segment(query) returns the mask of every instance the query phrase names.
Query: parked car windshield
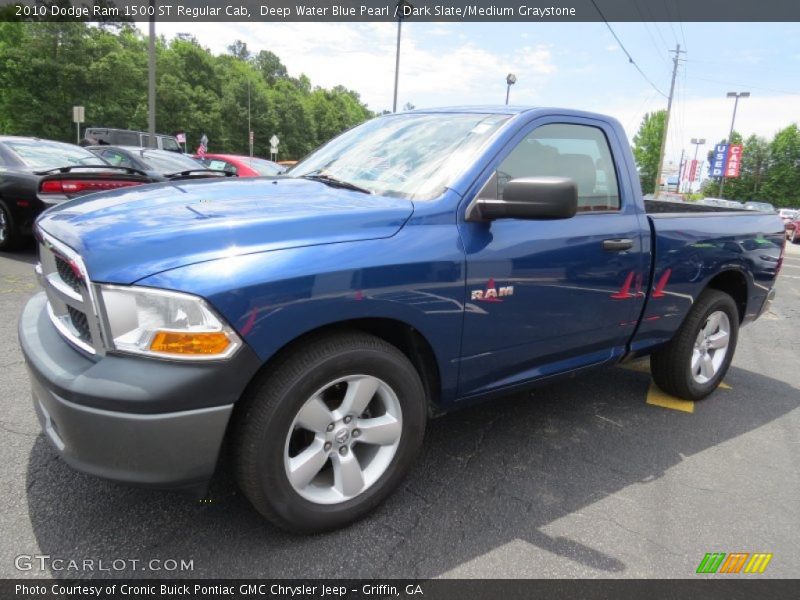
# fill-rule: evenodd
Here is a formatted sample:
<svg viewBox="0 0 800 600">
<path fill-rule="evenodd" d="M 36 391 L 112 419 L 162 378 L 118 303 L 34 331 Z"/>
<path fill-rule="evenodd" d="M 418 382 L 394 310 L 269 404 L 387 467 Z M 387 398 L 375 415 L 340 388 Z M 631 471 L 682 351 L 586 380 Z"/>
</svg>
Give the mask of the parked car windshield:
<svg viewBox="0 0 800 600">
<path fill-rule="evenodd" d="M 241 161 L 261 175 L 266 176 L 272 176 L 280 174 L 284 172 L 285 168 L 273 162 L 267 160 L 256 158 L 246 158 Z"/>
<path fill-rule="evenodd" d="M 191 170 L 202 170 L 208 168 L 199 161 L 184 155 L 173 152 L 160 150 L 141 150 L 140 159 L 148 165 L 153 170 L 161 174 L 168 174 L 181 172 Z"/>
<path fill-rule="evenodd" d="M 182 149 L 178 143 L 175 138 L 169 137 L 162 137 L 161 139 L 162 149 L 173 152 L 182 152 Z"/>
<path fill-rule="evenodd" d="M 374 119 L 339 136 L 309 156 L 290 170 L 289 177 L 325 176 L 348 182 L 373 193 L 422 200 L 428 200 L 439 196 L 455 179 L 471 161 L 476 153 L 509 117 L 504 115 L 429 113 L 410 113 Z"/>
<path fill-rule="evenodd" d="M 38 140 L 12 140 L 4 142 L 6 146 L 14 152 L 26 166 L 36 169 L 49 169 L 80 165 L 102 165 L 107 163 L 91 152 L 81 147 L 63 143 Z"/>
<path fill-rule="evenodd" d="M 775 212 L 775 208 L 772 204 L 763 202 L 750 201 L 745 203 L 744 206 L 746 209 L 759 211 L 762 212 Z"/>
</svg>

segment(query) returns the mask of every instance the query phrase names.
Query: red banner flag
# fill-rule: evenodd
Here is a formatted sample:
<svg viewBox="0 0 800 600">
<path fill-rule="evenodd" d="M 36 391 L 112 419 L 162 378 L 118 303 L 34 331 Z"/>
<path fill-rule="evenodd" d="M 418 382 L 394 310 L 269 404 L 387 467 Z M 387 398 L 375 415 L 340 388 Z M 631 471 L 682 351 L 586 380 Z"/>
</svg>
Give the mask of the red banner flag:
<svg viewBox="0 0 800 600">
<path fill-rule="evenodd" d="M 739 177 L 743 147 L 741 144 L 731 144 L 729 148 L 727 160 L 725 167 L 725 178 L 734 178 Z"/>
</svg>

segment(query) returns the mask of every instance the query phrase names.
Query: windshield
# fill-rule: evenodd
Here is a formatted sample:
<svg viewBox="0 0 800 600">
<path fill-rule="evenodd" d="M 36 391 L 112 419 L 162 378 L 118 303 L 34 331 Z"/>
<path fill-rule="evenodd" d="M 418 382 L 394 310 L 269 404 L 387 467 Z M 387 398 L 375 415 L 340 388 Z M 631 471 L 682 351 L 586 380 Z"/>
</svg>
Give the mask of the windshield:
<svg viewBox="0 0 800 600">
<path fill-rule="evenodd" d="M 25 165 L 37 169 L 49 169 L 79 165 L 103 165 L 107 162 L 81 147 L 68 144 L 38 140 L 14 140 L 4 142 L 22 161 Z"/>
<path fill-rule="evenodd" d="M 169 137 L 162 137 L 161 140 L 162 145 L 162 149 L 173 152 L 176 152 L 180 153 L 182 150 L 175 138 Z"/>
<path fill-rule="evenodd" d="M 145 162 L 151 169 L 161 174 L 169 174 L 193 170 L 202 170 L 207 168 L 203 163 L 184 155 L 167 151 L 151 150 L 145 150 L 141 152 L 141 160 Z"/>
<path fill-rule="evenodd" d="M 262 159 L 256 158 L 246 158 L 241 161 L 261 175 L 266 176 L 274 176 L 283 173 L 285 169 L 276 163 Z"/>
<path fill-rule="evenodd" d="M 339 136 L 309 156 L 291 170 L 290 177 L 325 176 L 354 184 L 373 193 L 427 201 L 439 196 L 452 183 L 481 147 L 507 119 L 507 115 L 425 113 L 419 114 L 410 113 L 374 119 Z"/>
</svg>

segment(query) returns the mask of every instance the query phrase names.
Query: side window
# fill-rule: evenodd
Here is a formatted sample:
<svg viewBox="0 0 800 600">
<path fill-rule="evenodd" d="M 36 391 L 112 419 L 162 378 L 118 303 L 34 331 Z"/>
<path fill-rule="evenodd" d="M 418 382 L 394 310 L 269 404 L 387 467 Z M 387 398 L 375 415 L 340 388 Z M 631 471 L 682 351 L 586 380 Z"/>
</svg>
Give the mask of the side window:
<svg viewBox="0 0 800 600">
<path fill-rule="evenodd" d="M 503 187 L 509 180 L 522 177 L 550 176 L 569 177 L 576 182 L 578 189 L 578 212 L 620 210 L 620 198 L 614 165 L 607 139 L 601 129 L 592 126 L 569 124 L 549 124 L 536 128 L 506 157 L 497 169 L 498 197 L 502 197 Z"/>
<path fill-rule="evenodd" d="M 109 162 L 112 166 L 132 167 L 133 166 L 130 160 L 124 155 L 116 151 L 110 150 L 105 150 L 101 152 L 101 156 Z"/>
</svg>

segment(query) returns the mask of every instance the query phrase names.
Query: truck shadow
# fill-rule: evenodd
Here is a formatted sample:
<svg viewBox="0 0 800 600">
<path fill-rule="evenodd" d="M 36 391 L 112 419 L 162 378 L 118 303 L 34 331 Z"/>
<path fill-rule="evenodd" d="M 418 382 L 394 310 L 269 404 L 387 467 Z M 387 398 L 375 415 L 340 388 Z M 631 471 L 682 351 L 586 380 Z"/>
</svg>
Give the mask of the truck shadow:
<svg viewBox="0 0 800 600">
<path fill-rule="evenodd" d="M 421 457 L 407 480 L 376 512 L 349 528 L 324 535 L 296 536 L 281 532 L 259 517 L 224 473 L 215 479 L 209 499 L 199 503 L 181 494 L 122 487 L 74 472 L 58 459 L 40 434 L 30 454 L 27 475 L 27 499 L 30 517 L 41 554 L 68 559 L 141 559 L 137 568 L 97 572 L 55 571 L 53 577 L 347 577 L 430 577 L 443 574 L 502 546 L 531 545 L 612 577 L 624 575 L 625 563 L 578 540 L 545 534 L 544 528 L 634 484 L 646 485 L 691 456 L 763 426 L 800 406 L 797 390 L 786 383 L 734 367 L 726 378 L 734 389 L 718 391 L 691 415 L 644 404 L 650 375 L 618 367 L 592 373 L 522 395 L 463 410 L 431 422 Z M 156 571 L 147 560 L 193 560 L 193 570 L 186 572 Z"/>
<path fill-rule="evenodd" d="M 0 252 L 0 258 L 3 258 L 33 265 L 38 261 L 38 253 L 35 241 L 31 238 L 26 238 L 22 240 L 21 239 L 19 247 L 12 252 Z"/>
</svg>

